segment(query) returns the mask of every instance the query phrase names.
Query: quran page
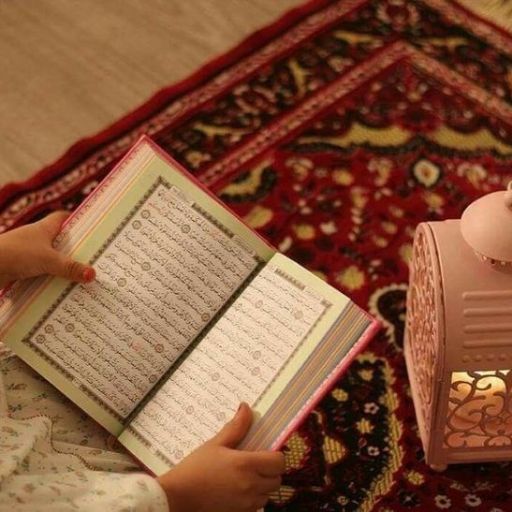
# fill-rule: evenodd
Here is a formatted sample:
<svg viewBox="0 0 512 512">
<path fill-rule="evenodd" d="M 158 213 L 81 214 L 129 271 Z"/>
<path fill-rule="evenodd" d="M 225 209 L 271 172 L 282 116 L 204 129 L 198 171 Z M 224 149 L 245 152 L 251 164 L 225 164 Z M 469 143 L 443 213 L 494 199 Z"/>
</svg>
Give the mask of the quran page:
<svg viewBox="0 0 512 512">
<path fill-rule="evenodd" d="M 157 474 L 166 470 L 212 436 L 232 417 L 241 401 L 249 402 L 256 414 L 262 415 L 270 406 L 274 395 L 279 394 L 315 347 L 315 341 L 328 331 L 334 320 L 349 302 L 347 298 L 282 255 L 275 255 L 243 291 L 225 313 L 196 345 L 178 367 L 172 370 L 165 383 L 143 407 L 118 439 L 152 470 Z M 306 284 L 301 280 L 308 274 Z"/>
<path fill-rule="evenodd" d="M 262 263 L 271 252 L 258 241 L 242 242 L 243 228 L 239 221 L 231 219 L 204 193 L 195 189 L 183 175 L 169 171 L 163 161 L 155 157 L 110 211 L 84 236 L 75 252 L 76 257 L 93 264 L 97 273 L 96 281 L 86 285 L 66 283 L 58 278 L 48 279 L 43 292 L 31 297 L 6 337 L 14 350 L 115 435 L 119 434 L 127 417 L 188 346 L 212 320 L 226 301 Z"/>
</svg>

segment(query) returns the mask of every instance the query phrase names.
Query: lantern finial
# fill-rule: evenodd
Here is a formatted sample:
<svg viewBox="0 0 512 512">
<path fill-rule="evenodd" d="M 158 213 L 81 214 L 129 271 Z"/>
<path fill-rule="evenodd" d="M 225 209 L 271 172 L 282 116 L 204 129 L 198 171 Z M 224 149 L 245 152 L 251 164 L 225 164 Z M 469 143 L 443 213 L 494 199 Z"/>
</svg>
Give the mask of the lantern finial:
<svg viewBox="0 0 512 512">
<path fill-rule="evenodd" d="M 472 248 L 481 259 L 494 265 L 512 265 L 512 180 L 508 185 L 507 190 L 496 192 L 486 195 L 469 205 L 463 213 L 460 226 L 462 235 L 467 244 Z"/>
</svg>

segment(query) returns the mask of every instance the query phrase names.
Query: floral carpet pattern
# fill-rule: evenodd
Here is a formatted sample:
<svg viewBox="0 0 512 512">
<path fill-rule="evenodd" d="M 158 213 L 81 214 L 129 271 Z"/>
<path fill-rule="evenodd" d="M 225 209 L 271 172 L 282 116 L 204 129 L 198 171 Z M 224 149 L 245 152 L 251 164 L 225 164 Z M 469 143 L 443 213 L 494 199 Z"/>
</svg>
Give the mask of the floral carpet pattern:
<svg viewBox="0 0 512 512">
<path fill-rule="evenodd" d="M 452 466 L 442 474 L 432 472 L 424 463 L 406 374 L 402 346 L 409 259 L 414 228 L 421 221 L 459 217 L 466 205 L 484 193 L 504 188 L 512 176 L 512 37 L 450 1 L 365 0 L 319 1 L 304 4 L 183 82 L 160 92 L 145 105 L 99 135 L 74 145 L 64 157 L 22 185 L 9 185 L 0 191 L 0 231 L 22 224 L 57 208 L 73 209 L 88 195 L 141 133 L 147 133 L 279 249 L 345 293 L 382 321 L 385 327 L 289 441 L 286 451 L 288 470 L 281 489 L 267 507 L 268 512 L 369 511 L 384 512 L 449 510 L 498 512 L 512 510 L 512 463 Z"/>
</svg>

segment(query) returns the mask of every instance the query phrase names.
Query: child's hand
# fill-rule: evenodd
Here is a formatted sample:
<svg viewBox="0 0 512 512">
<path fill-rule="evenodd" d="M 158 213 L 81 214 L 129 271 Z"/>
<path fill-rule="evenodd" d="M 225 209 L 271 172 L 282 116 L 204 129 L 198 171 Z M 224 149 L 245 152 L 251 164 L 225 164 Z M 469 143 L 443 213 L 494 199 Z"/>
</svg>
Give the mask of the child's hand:
<svg viewBox="0 0 512 512">
<path fill-rule="evenodd" d="M 21 227 L 0 235 L 0 289 L 13 281 L 45 274 L 49 274 L 62 277 L 77 282 L 91 282 L 95 276 L 95 272 L 93 268 L 75 261 L 63 255 L 52 247 L 52 241 L 58 233 L 62 224 L 69 214 L 66 212 L 60 211 L 51 214 L 38 222 Z"/>
<path fill-rule="evenodd" d="M 258 452 L 241 451 L 234 449 L 246 435 L 252 422 L 252 414 L 248 404 L 242 404 L 234 418 L 218 434 L 195 451 L 169 472 L 158 478 L 160 484 L 167 493 L 170 512 L 253 512 L 264 506 L 268 499 L 268 494 L 278 489 L 281 483 L 281 475 L 285 470 L 284 455 L 279 452 L 262 451 Z"/>
</svg>

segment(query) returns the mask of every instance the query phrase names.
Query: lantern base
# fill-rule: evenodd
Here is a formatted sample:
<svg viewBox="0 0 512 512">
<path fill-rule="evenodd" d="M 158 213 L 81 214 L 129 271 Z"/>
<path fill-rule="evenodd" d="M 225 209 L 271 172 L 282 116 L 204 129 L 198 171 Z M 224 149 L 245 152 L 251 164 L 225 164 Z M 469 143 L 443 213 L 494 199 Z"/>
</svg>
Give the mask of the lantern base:
<svg viewBox="0 0 512 512">
<path fill-rule="evenodd" d="M 430 464 L 429 467 L 433 470 L 437 472 L 444 472 L 447 468 L 447 464 Z"/>
</svg>

